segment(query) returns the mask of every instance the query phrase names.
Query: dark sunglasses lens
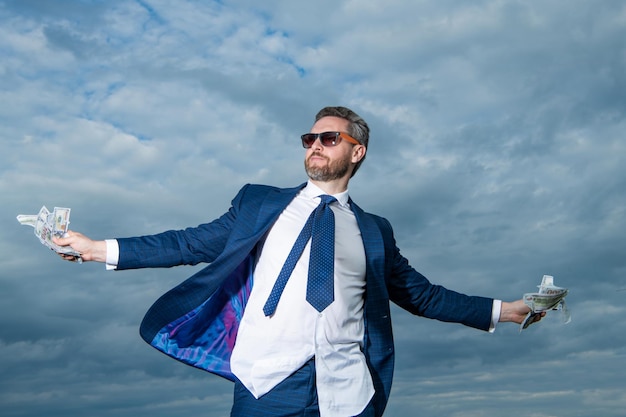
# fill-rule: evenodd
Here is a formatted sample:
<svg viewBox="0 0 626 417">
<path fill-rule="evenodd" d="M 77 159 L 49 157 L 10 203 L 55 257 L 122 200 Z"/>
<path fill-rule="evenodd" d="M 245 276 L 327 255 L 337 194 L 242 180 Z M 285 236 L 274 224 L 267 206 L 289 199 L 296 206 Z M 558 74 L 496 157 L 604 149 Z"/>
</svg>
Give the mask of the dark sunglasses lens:
<svg viewBox="0 0 626 417">
<path fill-rule="evenodd" d="M 309 148 L 312 146 L 316 139 L 316 135 L 314 134 L 305 134 L 301 136 L 303 147 L 308 148 Z"/>
<path fill-rule="evenodd" d="M 337 143 L 338 134 L 335 132 L 325 132 L 320 134 L 320 140 L 323 146 L 327 147 L 331 146 L 335 146 Z"/>
</svg>

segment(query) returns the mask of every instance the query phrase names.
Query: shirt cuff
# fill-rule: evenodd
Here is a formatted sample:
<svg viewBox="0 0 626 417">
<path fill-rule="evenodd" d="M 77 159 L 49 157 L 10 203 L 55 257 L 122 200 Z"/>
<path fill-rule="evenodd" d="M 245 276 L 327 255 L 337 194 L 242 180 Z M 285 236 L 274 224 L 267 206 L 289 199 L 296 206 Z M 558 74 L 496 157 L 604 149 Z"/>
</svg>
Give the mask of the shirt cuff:
<svg viewBox="0 0 626 417">
<path fill-rule="evenodd" d="M 491 322 L 489 330 L 490 333 L 493 333 L 500 318 L 502 301 L 500 300 L 495 300 L 494 298 L 492 308 L 492 315 Z"/>
<path fill-rule="evenodd" d="M 105 240 L 107 252 L 106 257 L 106 270 L 112 270 L 117 269 L 119 258 L 119 247 L 118 243 L 116 239 L 109 239 Z"/>
</svg>

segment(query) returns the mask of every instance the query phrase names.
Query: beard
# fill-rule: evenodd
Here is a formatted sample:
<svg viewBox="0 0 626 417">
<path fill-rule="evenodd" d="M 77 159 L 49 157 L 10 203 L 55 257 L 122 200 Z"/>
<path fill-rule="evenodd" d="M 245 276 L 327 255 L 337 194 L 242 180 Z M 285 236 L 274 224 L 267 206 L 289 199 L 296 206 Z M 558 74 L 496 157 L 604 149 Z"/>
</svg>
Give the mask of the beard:
<svg viewBox="0 0 626 417">
<path fill-rule="evenodd" d="M 351 160 L 350 154 L 348 154 L 342 159 L 338 159 L 332 162 L 329 158 L 317 153 L 312 153 L 305 161 L 305 170 L 310 179 L 317 181 L 326 182 L 338 179 L 344 177 L 349 171 Z M 311 166 L 309 162 L 310 158 L 314 156 L 323 158 L 327 161 L 326 165 L 320 166 Z"/>
</svg>

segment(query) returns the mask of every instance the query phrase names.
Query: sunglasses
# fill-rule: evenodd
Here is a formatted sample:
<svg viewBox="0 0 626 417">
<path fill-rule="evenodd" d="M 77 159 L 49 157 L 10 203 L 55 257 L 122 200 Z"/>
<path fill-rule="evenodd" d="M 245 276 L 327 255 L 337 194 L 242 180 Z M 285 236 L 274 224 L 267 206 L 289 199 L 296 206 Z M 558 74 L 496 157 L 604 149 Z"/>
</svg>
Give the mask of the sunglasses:
<svg viewBox="0 0 626 417">
<path fill-rule="evenodd" d="M 311 148 L 315 141 L 319 138 L 321 143 L 325 147 L 330 147 L 338 145 L 341 141 L 343 139 L 353 144 L 360 145 L 360 142 L 359 142 L 348 134 L 341 132 L 325 132 L 321 133 L 308 133 L 301 136 L 302 144 L 304 148 Z"/>
</svg>

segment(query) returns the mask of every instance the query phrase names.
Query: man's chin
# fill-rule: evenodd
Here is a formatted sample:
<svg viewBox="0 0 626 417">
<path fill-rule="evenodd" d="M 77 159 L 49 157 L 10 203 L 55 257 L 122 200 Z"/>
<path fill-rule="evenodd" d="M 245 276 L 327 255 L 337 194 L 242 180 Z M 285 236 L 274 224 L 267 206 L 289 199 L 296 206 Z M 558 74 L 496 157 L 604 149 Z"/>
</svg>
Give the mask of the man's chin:
<svg viewBox="0 0 626 417">
<path fill-rule="evenodd" d="M 324 182 L 338 179 L 345 175 L 347 171 L 347 167 L 334 167 L 337 169 L 333 169 L 326 161 L 322 162 L 321 160 L 319 165 L 314 161 L 307 160 L 305 167 L 306 172 L 309 178 L 315 181 L 320 181 Z"/>
<path fill-rule="evenodd" d="M 317 169 L 314 167 L 307 167 L 306 171 L 309 178 L 313 180 L 320 181 L 325 181 L 328 176 L 328 174 L 325 170 L 321 169 Z"/>
</svg>

